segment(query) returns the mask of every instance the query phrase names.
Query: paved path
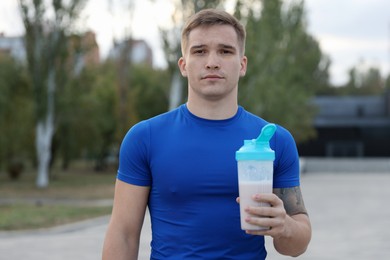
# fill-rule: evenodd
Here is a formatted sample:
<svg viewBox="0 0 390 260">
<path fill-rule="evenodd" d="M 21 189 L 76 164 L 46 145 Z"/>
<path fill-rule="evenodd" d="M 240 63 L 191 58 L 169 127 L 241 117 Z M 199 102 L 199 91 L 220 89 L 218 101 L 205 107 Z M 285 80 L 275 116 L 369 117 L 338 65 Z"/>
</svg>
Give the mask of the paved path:
<svg viewBox="0 0 390 260">
<path fill-rule="evenodd" d="M 354 174 L 350 173 L 340 174 L 308 174 L 302 177 L 302 190 L 312 223 L 313 235 L 308 251 L 298 259 L 305 260 L 372 260 L 383 260 L 390 259 L 390 208 L 388 204 L 390 196 L 390 173 L 384 174 Z M 276 260 L 288 259 L 289 258 L 277 255 L 271 246 L 272 242 L 267 240 L 269 259 Z"/>
<path fill-rule="evenodd" d="M 383 260 L 390 259 L 390 209 L 388 202 L 390 195 L 390 173 L 384 174 L 355 174 L 349 173 L 343 174 L 309 173 L 302 176 L 302 189 L 306 205 L 309 211 L 313 227 L 313 237 L 308 251 L 297 259 L 310 260 L 346 260 L 350 259 L 359 260 L 368 259 Z M 104 236 L 109 216 L 46 230 L 26 232 L 0 232 L 0 260 L 17 260 L 21 259 L 38 260 L 66 260 L 70 259 L 93 260 L 100 259 Z M 149 259 L 150 221 L 146 218 L 141 238 L 140 259 Z M 291 259 L 277 254 L 272 247 L 272 241 L 268 238 L 266 243 L 269 253 L 268 259 L 276 260 Z"/>
</svg>

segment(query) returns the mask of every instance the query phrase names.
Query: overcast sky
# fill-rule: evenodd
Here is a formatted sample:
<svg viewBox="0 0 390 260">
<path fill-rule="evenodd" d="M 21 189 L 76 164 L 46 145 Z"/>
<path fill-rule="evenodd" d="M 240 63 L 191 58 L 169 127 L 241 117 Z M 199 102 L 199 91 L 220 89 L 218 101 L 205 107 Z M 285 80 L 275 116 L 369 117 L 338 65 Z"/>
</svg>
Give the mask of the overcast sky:
<svg viewBox="0 0 390 260">
<path fill-rule="evenodd" d="M 383 75 L 388 75 L 390 71 L 390 0 L 305 0 L 308 22 L 308 30 L 319 42 L 323 52 L 329 55 L 332 61 L 330 72 L 332 83 L 341 84 L 347 80 L 347 70 L 353 66 L 374 66 L 379 68 Z M 103 57 L 108 51 L 114 38 L 120 39 L 125 31 L 129 32 L 125 25 L 129 20 L 130 15 L 124 12 L 125 8 L 116 4 L 109 7 L 107 3 L 126 2 L 125 0 L 90 0 L 84 13 L 85 24 L 97 33 L 97 38 Z M 158 36 L 158 25 L 169 26 L 171 14 L 173 7 L 170 0 L 155 0 L 153 4 L 144 0 L 137 0 L 133 17 L 134 25 L 132 32 L 135 38 L 143 38 L 154 48 L 155 62 L 156 66 L 163 66 L 165 63 Z M 7 36 L 14 36 L 23 34 L 23 27 L 17 9 L 17 0 L 0 0 L 0 31 Z"/>
</svg>

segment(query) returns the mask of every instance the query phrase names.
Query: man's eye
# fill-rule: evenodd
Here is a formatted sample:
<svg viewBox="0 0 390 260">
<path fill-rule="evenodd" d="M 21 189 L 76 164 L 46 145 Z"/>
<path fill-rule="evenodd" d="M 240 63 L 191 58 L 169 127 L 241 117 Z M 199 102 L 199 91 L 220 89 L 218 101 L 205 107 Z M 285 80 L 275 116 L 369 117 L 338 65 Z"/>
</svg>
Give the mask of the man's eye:
<svg viewBox="0 0 390 260">
<path fill-rule="evenodd" d="M 194 50 L 194 52 L 192 53 L 197 54 L 204 54 L 205 52 L 206 51 L 200 49 L 198 50 Z"/>
<path fill-rule="evenodd" d="M 234 53 L 230 50 L 225 49 L 220 51 L 222 52 L 220 53 L 225 54 L 230 54 Z"/>
</svg>

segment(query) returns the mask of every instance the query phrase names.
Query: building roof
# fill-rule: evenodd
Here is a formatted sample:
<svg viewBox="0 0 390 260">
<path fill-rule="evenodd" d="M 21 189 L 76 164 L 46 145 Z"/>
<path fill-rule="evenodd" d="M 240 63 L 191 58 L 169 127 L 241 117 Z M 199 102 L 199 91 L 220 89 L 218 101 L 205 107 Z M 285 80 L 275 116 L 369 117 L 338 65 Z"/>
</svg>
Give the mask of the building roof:
<svg viewBox="0 0 390 260">
<path fill-rule="evenodd" d="M 372 127 L 390 126 L 390 93 L 385 93 L 387 94 L 376 96 L 319 96 L 315 98 L 313 102 L 318 109 L 318 113 L 314 121 L 315 127 L 367 127 L 374 126 Z"/>
</svg>

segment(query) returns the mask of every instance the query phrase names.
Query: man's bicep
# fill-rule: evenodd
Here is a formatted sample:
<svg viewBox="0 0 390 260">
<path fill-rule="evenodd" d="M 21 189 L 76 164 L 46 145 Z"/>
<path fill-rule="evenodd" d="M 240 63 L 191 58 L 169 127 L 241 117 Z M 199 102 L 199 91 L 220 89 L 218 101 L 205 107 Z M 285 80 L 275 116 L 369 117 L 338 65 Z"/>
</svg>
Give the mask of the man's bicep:
<svg viewBox="0 0 390 260">
<path fill-rule="evenodd" d="M 117 179 L 115 186 L 115 192 L 112 217 L 115 221 L 120 223 L 122 225 L 128 227 L 128 225 L 140 229 L 142 225 L 147 205 L 150 189 L 150 187 L 144 186 L 140 186 L 129 184 Z"/>
<path fill-rule="evenodd" d="M 274 188 L 273 190 L 274 194 L 275 194 L 283 201 L 285 209 L 288 215 L 293 216 L 291 215 L 304 214 L 308 214 L 306 209 L 304 203 L 300 187 L 296 186 L 297 187 L 281 188 Z"/>
</svg>

